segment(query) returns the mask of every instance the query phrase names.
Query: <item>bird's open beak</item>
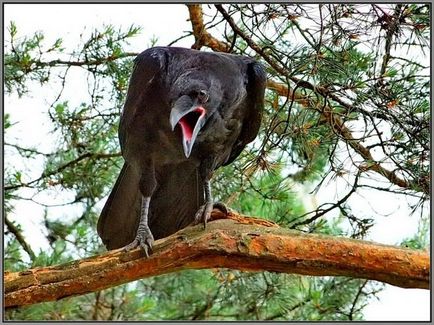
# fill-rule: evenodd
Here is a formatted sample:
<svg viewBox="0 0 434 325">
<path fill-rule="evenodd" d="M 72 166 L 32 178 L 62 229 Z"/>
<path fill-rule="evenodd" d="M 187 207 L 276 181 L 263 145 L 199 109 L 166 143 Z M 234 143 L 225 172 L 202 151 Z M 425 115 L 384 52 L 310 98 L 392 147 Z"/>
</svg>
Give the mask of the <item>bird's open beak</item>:
<svg viewBox="0 0 434 325">
<path fill-rule="evenodd" d="M 197 136 L 200 130 L 205 123 L 205 118 L 206 110 L 201 106 L 193 106 L 192 108 L 184 112 L 180 112 L 176 107 L 172 109 L 170 116 L 170 123 L 173 131 L 178 123 L 181 127 L 183 138 L 183 147 L 185 155 L 188 158 L 190 155 Z"/>
</svg>

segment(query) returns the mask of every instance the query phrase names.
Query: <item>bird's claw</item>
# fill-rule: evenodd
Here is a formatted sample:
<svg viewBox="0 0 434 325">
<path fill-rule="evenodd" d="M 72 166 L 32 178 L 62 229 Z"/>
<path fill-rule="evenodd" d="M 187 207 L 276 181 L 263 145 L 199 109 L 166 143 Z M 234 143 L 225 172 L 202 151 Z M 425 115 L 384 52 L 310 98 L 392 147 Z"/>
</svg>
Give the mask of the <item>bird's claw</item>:
<svg viewBox="0 0 434 325">
<path fill-rule="evenodd" d="M 210 219 L 212 210 L 213 208 L 213 204 L 212 202 L 208 202 L 204 204 L 203 204 L 196 213 L 194 220 L 194 225 L 201 223 L 203 223 L 205 229 L 207 221 Z"/>
<path fill-rule="evenodd" d="M 220 202 L 214 202 L 213 207 L 213 209 L 217 209 L 219 210 L 226 215 L 228 214 L 228 208 L 224 203 Z"/>
<path fill-rule="evenodd" d="M 152 252 L 153 242 L 154 244 L 154 239 L 152 234 L 149 228 L 147 228 L 142 231 L 138 232 L 135 239 L 129 244 L 124 247 L 123 250 L 125 251 L 129 251 L 134 249 L 140 246 L 143 250 L 145 253 L 146 257 L 149 257 L 150 252 Z"/>
<path fill-rule="evenodd" d="M 204 228 L 206 228 L 207 221 L 211 219 L 211 214 L 213 209 L 218 209 L 227 215 L 228 214 L 228 210 L 226 206 L 226 205 L 221 202 L 207 202 L 200 207 L 195 216 L 195 218 L 193 224 L 196 225 L 203 222 Z"/>
</svg>

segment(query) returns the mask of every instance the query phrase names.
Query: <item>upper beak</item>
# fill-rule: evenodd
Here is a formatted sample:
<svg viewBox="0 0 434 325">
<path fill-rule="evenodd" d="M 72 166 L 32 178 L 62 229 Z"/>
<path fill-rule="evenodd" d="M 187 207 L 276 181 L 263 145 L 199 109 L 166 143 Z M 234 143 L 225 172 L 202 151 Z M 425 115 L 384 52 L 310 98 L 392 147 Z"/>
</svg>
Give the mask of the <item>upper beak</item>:
<svg viewBox="0 0 434 325">
<path fill-rule="evenodd" d="M 170 123 L 173 131 L 178 123 L 181 126 L 183 138 L 182 140 L 184 153 L 187 158 L 190 156 L 192 149 L 198 134 L 201 129 L 205 123 L 205 118 L 206 110 L 202 106 L 198 106 L 194 105 L 191 109 L 181 112 L 175 106 L 172 110 L 170 114 Z"/>
</svg>

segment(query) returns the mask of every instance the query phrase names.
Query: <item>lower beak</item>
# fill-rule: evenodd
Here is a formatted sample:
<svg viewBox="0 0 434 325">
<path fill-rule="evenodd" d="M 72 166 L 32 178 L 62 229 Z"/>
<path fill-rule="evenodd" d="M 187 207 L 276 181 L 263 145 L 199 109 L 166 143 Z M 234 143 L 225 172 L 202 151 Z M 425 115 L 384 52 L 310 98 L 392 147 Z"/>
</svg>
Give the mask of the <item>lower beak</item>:
<svg viewBox="0 0 434 325">
<path fill-rule="evenodd" d="M 172 109 L 170 116 L 170 123 L 173 131 L 175 129 L 176 125 L 180 125 L 182 132 L 183 140 L 182 138 L 184 154 L 188 159 L 190 155 L 198 134 L 201 129 L 205 123 L 205 118 L 206 110 L 201 106 L 194 106 L 189 110 L 184 112 L 180 112 L 176 108 Z"/>
</svg>

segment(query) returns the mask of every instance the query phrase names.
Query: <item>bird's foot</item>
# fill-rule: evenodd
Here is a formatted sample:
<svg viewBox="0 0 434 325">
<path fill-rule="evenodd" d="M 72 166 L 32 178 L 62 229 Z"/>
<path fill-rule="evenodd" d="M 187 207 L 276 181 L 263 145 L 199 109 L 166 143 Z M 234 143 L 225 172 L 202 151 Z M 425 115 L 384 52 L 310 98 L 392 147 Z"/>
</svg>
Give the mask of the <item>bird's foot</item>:
<svg viewBox="0 0 434 325">
<path fill-rule="evenodd" d="M 226 215 L 228 214 L 228 209 L 224 203 L 220 202 L 207 202 L 201 206 L 197 212 L 193 224 L 196 225 L 200 223 L 203 223 L 205 229 L 207 222 L 207 221 L 211 220 L 211 214 L 213 209 L 218 209 Z"/>
<path fill-rule="evenodd" d="M 129 251 L 134 249 L 140 246 L 142 248 L 146 255 L 146 257 L 149 257 L 149 253 L 152 252 L 152 247 L 154 242 L 154 238 L 148 226 L 147 228 L 139 229 L 138 231 L 135 239 L 129 244 L 125 246 L 124 246 L 123 250 L 125 251 Z"/>
</svg>

